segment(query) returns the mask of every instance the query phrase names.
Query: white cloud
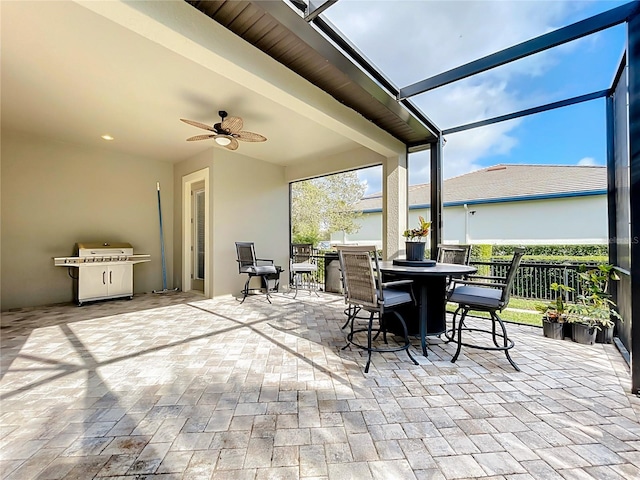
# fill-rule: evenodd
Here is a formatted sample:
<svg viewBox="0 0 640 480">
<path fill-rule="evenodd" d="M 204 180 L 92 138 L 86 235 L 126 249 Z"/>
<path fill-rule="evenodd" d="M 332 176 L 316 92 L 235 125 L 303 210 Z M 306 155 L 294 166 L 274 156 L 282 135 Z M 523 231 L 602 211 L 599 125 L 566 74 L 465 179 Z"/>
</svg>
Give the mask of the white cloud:
<svg viewBox="0 0 640 480">
<path fill-rule="evenodd" d="M 384 1 L 341 0 L 326 11 L 328 17 L 397 87 L 403 87 L 556 29 L 576 20 L 575 14 L 585 7 L 586 3 L 573 1 L 408 1 L 404 0 Z M 514 80 L 538 78 L 576 47 L 574 42 L 559 49 L 549 50 L 412 98 L 413 102 L 441 128 L 447 128 L 520 110 L 538 104 L 547 103 L 549 93 L 533 88 L 523 91 L 516 89 Z M 507 154 L 518 142 L 511 132 L 521 121 L 516 120 L 449 135 L 444 150 L 443 176 L 447 178 L 480 168 L 482 159 L 494 154 Z M 428 161 L 414 161 L 425 166 L 411 172 L 413 179 L 428 179 Z"/>
<path fill-rule="evenodd" d="M 408 1 L 404 0 L 384 1 L 365 1 L 341 0 L 326 11 L 329 19 L 383 71 L 400 87 L 450 69 L 542 34 L 561 26 L 567 13 L 576 8 L 576 2 L 558 1 L 549 2 L 531 1 Z"/>
<path fill-rule="evenodd" d="M 365 195 L 380 192 L 382 191 L 382 166 L 376 166 L 363 169 L 357 171 L 359 180 L 366 184 L 366 188 Z"/>
<path fill-rule="evenodd" d="M 591 157 L 584 157 L 577 162 L 577 165 L 582 166 L 593 166 L 598 165 L 598 163 L 595 158 Z"/>
</svg>

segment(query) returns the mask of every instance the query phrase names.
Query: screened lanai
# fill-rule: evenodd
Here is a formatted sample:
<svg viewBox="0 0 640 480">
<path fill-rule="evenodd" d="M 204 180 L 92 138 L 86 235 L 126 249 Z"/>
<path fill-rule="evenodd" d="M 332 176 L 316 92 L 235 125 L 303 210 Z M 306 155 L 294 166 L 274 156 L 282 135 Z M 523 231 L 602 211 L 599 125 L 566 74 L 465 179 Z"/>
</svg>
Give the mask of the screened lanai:
<svg viewBox="0 0 640 480">
<path fill-rule="evenodd" d="M 499 35 L 488 29 L 490 16 L 499 14 L 488 1 L 480 17 L 459 13 L 459 24 L 451 32 L 440 29 L 438 17 L 449 13 L 441 2 L 367 2 L 293 0 L 289 2 L 189 2 L 213 18 L 361 114 L 405 143 L 408 156 L 418 152 L 429 154 L 431 190 L 432 253 L 442 238 L 442 175 L 447 163 L 447 151 L 443 147 L 447 138 L 457 133 L 499 124 L 539 113 L 591 102 L 606 102 L 606 127 L 600 131 L 606 143 L 606 161 L 608 172 L 609 256 L 621 276 L 614 295 L 625 322 L 618 325 L 619 347 L 632 355 L 634 348 L 640 349 L 640 231 L 638 190 L 640 186 L 640 139 L 637 125 L 640 85 L 637 72 L 640 67 L 638 2 L 604 2 L 574 11 L 569 23 L 561 23 L 551 30 L 536 30 L 536 11 L 561 8 L 552 2 L 518 3 L 517 7 L 532 19 L 531 28 L 514 31 L 515 25 L 503 24 Z M 486 108 L 479 113 L 473 109 L 477 97 L 462 97 L 459 103 L 451 103 L 456 114 L 431 117 L 432 106 L 454 97 L 459 86 L 473 86 L 479 96 L 492 97 L 485 82 L 487 73 L 498 71 L 517 77 L 519 70 L 533 69 L 551 49 L 570 49 L 576 55 L 589 55 L 589 44 L 597 34 L 612 31 L 622 36 L 626 45 L 614 65 L 594 56 L 586 71 L 567 61 L 552 70 L 557 82 L 550 90 L 542 93 L 524 85 L 530 92 L 525 102 L 501 104 L 498 108 Z M 385 207 L 406 220 L 406 206 L 394 204 L 393 198 L 407 198 L 385 185 Z M 631 360 L 632 392 L 640 392 L 640 364 Z M 394 226 L 387 223 L 391 215 L 387 212 L 383 225 L 386 248 L 393 242 Z M 421 41 L 439 46 L 425 51 L 429 53 L 421 56 Z M 455 43 L 461 44 L 455 56 L 447 54 Z M 463 48 L 478 39 L 482 48 Z M 382 112 L 377 103 L 382 103 L 388 108 Z M 469 34 L 471 30 L 480 32 L 480 37 Z M 540 138 L 539 144 L 549 143 L 547 139 Z"/>
</svg>

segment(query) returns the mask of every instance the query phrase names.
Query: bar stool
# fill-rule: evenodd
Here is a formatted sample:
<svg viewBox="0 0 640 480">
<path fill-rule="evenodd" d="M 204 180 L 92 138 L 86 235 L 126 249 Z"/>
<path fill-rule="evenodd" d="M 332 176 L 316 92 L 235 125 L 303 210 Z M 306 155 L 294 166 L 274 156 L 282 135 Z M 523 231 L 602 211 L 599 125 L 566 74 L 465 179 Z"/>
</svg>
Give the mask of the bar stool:
<svg viewBox="0 0 640 480">
<path fill-rule="evenodd" d="M 343 349 L 351 345 L 366 351 L 368 355 L 364 372 L 368 373 L 371 361 L 371 352 L 387 352 L 406 351 L 409 358 L 414 364 L 419 365 L 409 351 L 411 345 L 404 319 L 395 308 L 415 302 L 411 290 L 412 280 L 403 280 L 392 282 L 382 283 L 381 275 L 375 246 L 350 246 L 339 249 L 339 252 L 347 303 L 355 308 L 348 310 L 351 314 L 349 320 L 350 330 L 347 334 L 347 344 Z M 395 345 L 387 345 L 387 331 L 382 320 L 384 312 L 391 312 L 397 317 L 403 329 L 403 341 Z M 360 310 L 370 312 L 366 328 L 355 328 L 354 323 Z M 366 332 L 366 345 L 356 338 L 356 334 Z M 373 343 L 382 332 L 384 345 L 374 345 Z M 377 313 L 378 325 L 374 327 L 374 319 Z"/>
<path fill-rule="evenodd" d="M 317 286 L 317 280 L 316 276 L 318 268 L 312 256 L 312 244 L 291 244 L 291 251 L 290 269 L 291 277 L 291 282 L 295 291 L 294 298 L 296 298 L 300 288 L 315 292 L 318 297 Z"/>
</svg>

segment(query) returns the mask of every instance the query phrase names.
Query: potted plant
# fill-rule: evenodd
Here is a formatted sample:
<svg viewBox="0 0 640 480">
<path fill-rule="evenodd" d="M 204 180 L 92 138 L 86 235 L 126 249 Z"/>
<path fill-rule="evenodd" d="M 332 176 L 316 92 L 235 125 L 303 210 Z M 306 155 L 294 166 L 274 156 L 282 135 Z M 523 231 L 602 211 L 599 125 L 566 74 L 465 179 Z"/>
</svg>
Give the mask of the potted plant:
<svg viewBox="0 0 640 480">
<path fill-rule="evenodd" d="M 403 236 L 407 239 L 405 243 L 406 247 L 406 259 L 412 261 L 419 261 L 424 259 L 425 249 L 426 245 L 423 239 L 428 235 L 431 223 L 426 221 L 422 216 L 418 216 L 419 226 L 413 229 L 408 229 L 403 232 Z"/>
<path fill-rule="evenodd" d="M 567 321 L 568 305 L 564 298 L 566 293 L 575 291 L 574 289 L 565 285 L 554 282 L 550 287 L 552 291 L 552 300 L 547 304 L 538 304 L 534 307 L 543 315 L 543 333 L 545 337 L 563 340 L 565 336 L 565 325 Z"/>
<path fill-rule="evenodd" d="M 591 269 L 580 271 L 581 293 L 577 298 L 577 303 L 569 307 L 569 320 L 573 325 L 573 331 L 574 341 L 582 343 L 592 344 L 598 341 L 602 343 L 608 343 L 612 341 L 614 323 L 613 318 L 624 321 L 615 308 L 616 304 L 611 300 L 611 296 L 608 292 L 608 285 L 611 280 L 618 280 L 619 278 L 612 265 L 604 264 Z M 596 339 L 599 334 L 599 340 Z"/>
</svg>

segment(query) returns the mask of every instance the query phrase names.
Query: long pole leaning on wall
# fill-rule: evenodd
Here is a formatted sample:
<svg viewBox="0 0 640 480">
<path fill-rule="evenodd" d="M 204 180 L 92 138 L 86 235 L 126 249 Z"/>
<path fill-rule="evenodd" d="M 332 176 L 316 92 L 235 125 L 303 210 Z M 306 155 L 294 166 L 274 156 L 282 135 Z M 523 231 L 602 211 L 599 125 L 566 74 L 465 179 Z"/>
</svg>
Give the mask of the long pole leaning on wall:
<svg viewBox="0 0 640 480">
<path fill-rule="evenodd" d="M 161 249 L 162 277 L 162 290 L 154 290 L 153 293 L 159 293 L 159 294 L 178 291 L 178 288 L 172 289 L 168 289 L 167 285 L 166 262 L 165 253 L 164 237 L 163 230 L 162 209 L 161 204 L 161 197 L 160 184 L 161 183 L 157 182 L 157 199 L 159 218 L 160 241 Z"/>
</svg>

